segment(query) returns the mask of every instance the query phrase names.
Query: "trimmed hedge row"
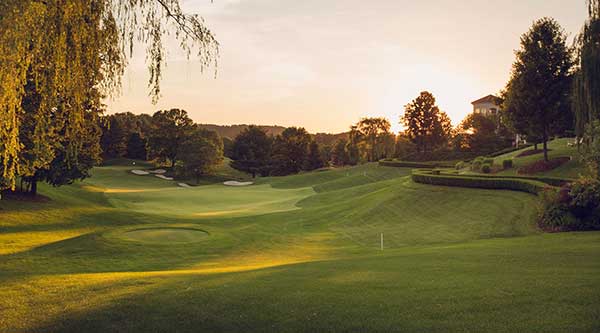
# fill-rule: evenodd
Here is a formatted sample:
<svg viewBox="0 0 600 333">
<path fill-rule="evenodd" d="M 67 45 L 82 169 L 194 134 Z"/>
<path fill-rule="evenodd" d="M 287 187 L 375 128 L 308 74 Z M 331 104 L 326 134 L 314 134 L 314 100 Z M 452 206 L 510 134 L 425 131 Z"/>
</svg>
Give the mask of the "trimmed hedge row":
<svg viewBox="0 0 600 333">
<path fill-rule="evenodd" d="M 473 188 L 494 189 L 511 190 L 525 192 L 537 195 L 540 192 L 549 185 L 540 181 L 527 179 L 511 178 L 483 177 L 462 176 L 445 174 L 436 175 L 422 170 L 421 171 L 413 172 L 412 177 L 413 181 L 419 183 L 442 186 L 451 186 Z"/>
<path fill-rule="evenodd" d="M 517 176 L 519 175 L 511 176 L 502 176 L 474 174 L 472 175 L 464 175 L 467 177 L 477 178 L 498 179 L 508 179 L 506 178 L 514 179 L 531 180 L 541 182 L 551 186 L 558 187 L 562 186 L 566 183 L 570 183 L 574 181 L 574 179 L 566 179 L 554 177 L 530 176 Z"/>
<path fill-rule="evenodd" d="M 415 162 L 395 160 L 382 160 L 378 162 L 380 166 L 396 167 L 415 168 L 428 168 L 445 167 L 452 168 L 455 166 L 452 164 L 441 162 Z"/>
</svg>

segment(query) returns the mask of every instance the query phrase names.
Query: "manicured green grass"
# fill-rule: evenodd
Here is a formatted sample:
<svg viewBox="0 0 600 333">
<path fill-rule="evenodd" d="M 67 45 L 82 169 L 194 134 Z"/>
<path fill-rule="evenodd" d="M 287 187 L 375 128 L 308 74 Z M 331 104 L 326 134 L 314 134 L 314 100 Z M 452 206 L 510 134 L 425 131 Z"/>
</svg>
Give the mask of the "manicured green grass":
<svg viewBox="0 0 600 333">
<path fill-rule="evenodd" d="M 216 332 L 363 332 L 367 331 L 438 332 L 460 331 L 499 332 L 529 331 L 544 332 L 594 332 L 600 330 L 600 233 L 542 234 L 536 229 L 533 219 L 538 198 L 525 193 L 431 186 L 412 183 L 409 169 L 380 167 L 375 164 L 282 177 L 257 179 L 258 184 L 247 187 L 228 187 L 217 184 L 179 189 L 175 183 L 148 176 L 135 176 L 127 170 L 135 168 L 124 161 L 93 170 L 93 177 L 83 183 L 56 189 L 42 186 L 40 191 L 52 200 L 44 203 L 0 201 L 0 332 Z M 195 229 L 205 231 L 201 239 L 189 238 Z M 131 237 L 134 230 L 148 230 L 137 239 Z M 380 233 L 384 234 L 384 251 L 380 251 Z"/>
</svg>

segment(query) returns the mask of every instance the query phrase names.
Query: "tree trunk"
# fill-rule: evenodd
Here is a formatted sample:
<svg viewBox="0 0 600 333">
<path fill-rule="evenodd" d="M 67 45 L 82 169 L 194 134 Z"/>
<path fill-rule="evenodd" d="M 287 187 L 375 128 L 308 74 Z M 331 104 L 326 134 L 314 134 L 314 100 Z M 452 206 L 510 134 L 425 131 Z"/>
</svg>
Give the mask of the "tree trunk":
<svg viewBox="0 0 600 333">
<path fill-rule="evenodd" d="M 175 165 L 175 159 L 173 159 L 175 158 L 171 159 L 171 169 L 173 169 Z"/>
<path fill-rule="evenodd" d="M 544 159 L 547 163 L 549 159 L 548 158 L 547 142 L 547 138 L 545 137 L 544 136 L 543 143 L 543 147 Z"/>
<path fill-rule="evenodd" d="M 536 150 L 537 152 L 538 148 L 538 143 L 536 143 L 538 142 L 534 143 L 534 150 Z"/>
<path fill-rule="evenodd" d="M 36 177 L 33 177 L 30 183 L 31 186 L 30 191 L 30 195 L 35 196 L 37 195 L 37 181 Z"/>
</svg>

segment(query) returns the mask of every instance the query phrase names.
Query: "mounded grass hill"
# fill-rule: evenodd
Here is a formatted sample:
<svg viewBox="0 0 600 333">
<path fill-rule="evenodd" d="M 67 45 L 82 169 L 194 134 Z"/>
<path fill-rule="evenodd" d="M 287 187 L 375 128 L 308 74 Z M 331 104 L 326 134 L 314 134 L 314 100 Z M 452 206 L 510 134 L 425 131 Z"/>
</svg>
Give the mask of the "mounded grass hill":
<svg viewBox="0 0 600 333">
<path fill-rule="evenodd" d="M 553 159 L 565 157 L 571 158 L 569 161 L 552 170 L 534 173 L 535 175 L 565 178 L 578 178 L 584 170 L 584 165 L 580 162 L 579 155 L 576 146 L 570 145 L 576 140 L 572 138 L 560 138 L 548 142 L 549 153 L 548 153 L 549 159 Z M 527 148 L 496 157 L 493 164 L 502 165 L 502 161 L 506 159 L 512 159 L 514 167 L 510 169 L 499 172 L 498 175 L 517 175 L 517 170 L 521 167 L 526 166 L 543 159 L 543 152 L 541 152 L 541 144 L 537 146 L 540 152 L 536 154 L 527 155 L 527 152 L 532 152 L 534 147 Z"/>
<path fill-rule="evenodd" d="M 410 181 L 410 169 L 383 167 L 374 164 L 281 177 L 259 179 L 254 186 L 230 187 L 217 184 L 187 188 L 178 187 L 176 182 L 150 176 L 134 176 L 129 170 L 145 166 L 122 161 L 93 170 L 93 177 L 84 182 L 59 188 L 41 187 L 40 191 L 49 201 L 0 201 L 0 332 L 147 332 L 152 331 L 207 332 L 336 332 L 391 331 L 414 332 L 483 331 L 594 332 L 600 330 L 600 232 L 544 234 L 537 230 L 533 219 L 538 198 L 526 193 L 422 185 Z M 384 251 L 380 250 L 380 233 L 384 233 Z"/>
</svg>

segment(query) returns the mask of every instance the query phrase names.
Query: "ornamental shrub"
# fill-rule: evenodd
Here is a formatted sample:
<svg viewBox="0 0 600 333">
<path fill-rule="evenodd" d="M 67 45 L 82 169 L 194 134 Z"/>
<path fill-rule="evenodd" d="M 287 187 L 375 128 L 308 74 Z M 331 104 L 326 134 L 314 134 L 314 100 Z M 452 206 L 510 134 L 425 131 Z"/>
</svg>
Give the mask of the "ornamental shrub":
<svg viewBox="0 0 600 333">
<path fill-rule="evenodd" d="M 485 158 L 483 161 L 484 164 L 489 164 L 491 167 L 494 163 L 494 159 L 492 158 Z"/>
<path fill-rule="evenodd" d="M 503 159 L 502 166 L 503 164 L 503 169 L 509 169 L 513 167 L 513 160 L 511 159 L 505 159 L 504 161 Z"/>
<path fill-rule="evenodd" d="M 581 227 L 584 229 L 600 229 L 600 181 L 592 178 L 582 178 L 572 184 L 569 194 L 570 198 L 570 210 L 582 223 Z"/>
<path fill-rule="evenodd" d="M 463 169 L 465 167 L 465 163 L 461 161 L 457 163 L 456 162 L 455 169 L 458 170 Z"/>
<path fill-rule="evenodd" d="M 479 156 L 472 161 L 471 166 L 471 170 L 474 171 L 480 171 L 482 165 L 485 158 L 483 156 Z"/>
<path fill-rule="evenodd" d="M 481 166 L 481 171 L 484 173 L 489 174 L 491 171 L 491 165 L 487 163 L 486 163 Z"/>
<path fill-rule="evenodd" d="M 538 216 L 538 224 L 543 230 L 556 232 L 561 231 L 574 230 L 578 228 L 578 220 L 570 211 L 569 204 L 561 200 L 562 195 L 561 193 L 563 189 L 559 190 L 555 189 L 546 189 L 538 195 L 541 197 Z"/>
</svg>

